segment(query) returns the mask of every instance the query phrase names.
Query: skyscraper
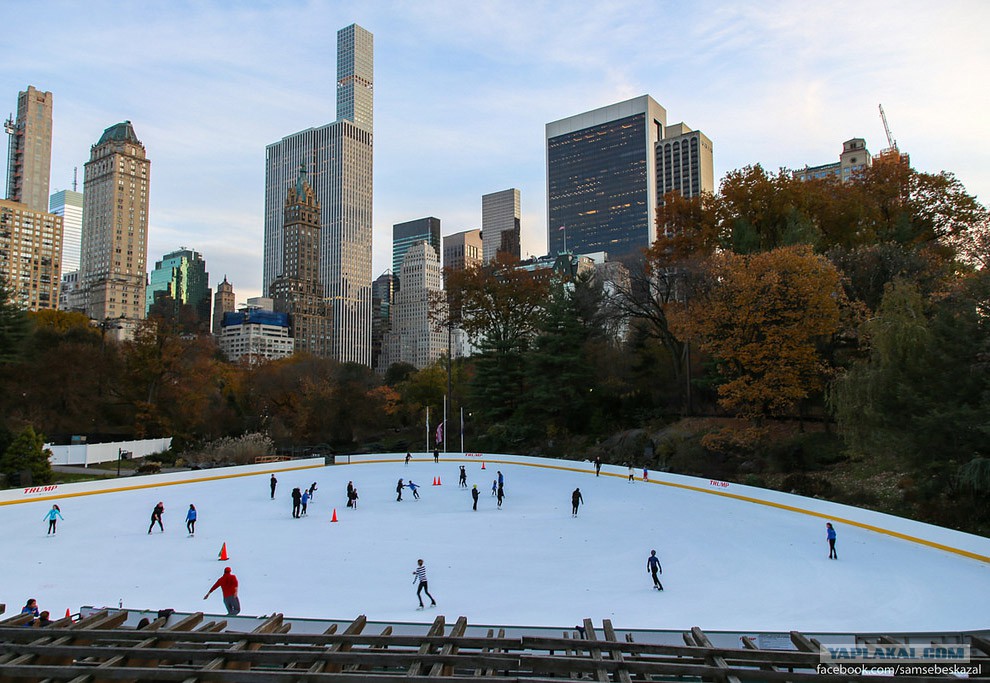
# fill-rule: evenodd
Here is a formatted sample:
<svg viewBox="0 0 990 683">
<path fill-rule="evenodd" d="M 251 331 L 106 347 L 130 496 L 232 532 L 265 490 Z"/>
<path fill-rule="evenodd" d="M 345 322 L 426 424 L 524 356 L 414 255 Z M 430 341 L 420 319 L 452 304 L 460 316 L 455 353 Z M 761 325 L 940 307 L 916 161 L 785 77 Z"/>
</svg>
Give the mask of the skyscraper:
<svg viewBox="0 0 990 683">
<path fill-rule="evenodd" d="M 224 312 L 235 312 L 235 297 L 232 285 L 227 279 L 225 274 L 223 281 L 218 284 L 214 299 L 214 304 L 212 324 L 212 331 L 214 335 L 220 336 Z"/>
<path fill-rule="evenodd" d="M 61 190 L 51 195 L 49 202 L 49 212 L 63 217 L 63 235 L 61 261 L 62 274 L 79 269 L 81 244 L 83 208 L 84 197 L 82 193 L 70 190 Z"/>
<path fill-rule="evenodd" d="M 209 276 L 203 256 L 195 251 L 183 247 L 178 250 L 164 255 L 161 261 L 156 262 L 155 267 L 150 273 L 146 290 L 146 313 L 150 313 L 155 304 L 171 306 L 173 315 L 179 317 L 181 307 L 188 306 L 194 310 L 196 315 L 195 329 L 205 334 L 210 328 L 210 295 Z"/>
<path fill-rule="evenodd" d="M 373 131 L 373 35 L 359 26 L 351 25 L 337 32 L 337 118 L 335 122 L 295 133 L 267 146 L 264 245 L 263 287 L 266 292 L 276 278 L 284 273 L 283 252 L 284 207 L 288 189 L 293 186 L 301 163 L 306 170 L 320 207 L 320 235 L 319 276 L 332 310 L 333 330 L 330 355 L 340 361 L 371 364 L 372 203 L 373 185 L 372 135 Z"/>
<path fill-rule="evenodd" d="M 663 138 L 667 112 L 647 94 L 636 98 L 546 124 L 548 223 L 548 245 L 551 256 L 566 250 L 576 253 L 607 252 L 609 259 L 636 260 L 655 239 L 655 220 L 657 203 L 655 143 Z"/>
<path fill-rule="evenodd" d="M 6 121 L 7 131 L 10 135 L 8 158 L 7 199 L 25 204 L 33 211 L 48 212 L 52 132 L 52 93 L 39 91 L 29 85 L 27 90 L 19 93 L 16 119 Z"/>
<path fill-rule="evenodd" d="M 500 252 L 507 253 L 518 259 L 520 255 L 520 223 L 521 213 L 520 190 L 512 188 L 482 196 L 482 223 L 481 234 L 483 242 L 483 262 L 488 263 Z"/>
<path fill-rule="evenodd" d="M 149 197 L 150 161 L 130 122 L 125 121 L 107 128 L 97 143 L 91 149 L 91 160 L 85 164 L 84 181 L 84 211 L 80 267 L 80 286 L 86 290 L 86 312 L 92 319 L 122 318 L 128 321 L 142 320 L 145 316 L 146 261 Z"/>
<path fill-rule="evenodd" d="M 458 271 L 467 269 L 482 264 L 483 244 L 480 229 L 472 229 L 443 237 L 443 266 L 445 270 Z"/>
<path fill-rule="evenodd" d="M 60 258 L 62 246 L 62 218 L 45 211 L 36 211 L 19 202 L 0 200 L 0 279 L 11 288 L 14 302 L 25 309 L 34 311 L 58 307 L 60 280 Z"/>
<path fill-rule="evenodd" d="M 714 193 L 713 153 L 711 140 L 701 132 L 693 130 L 681 122 L 665 128 L 664 138 L 656 143 L 656 182 L 658 198 L 661 202 L 667 193 L 675 191 L 684 197 L 700 196 L 703 192 Z"/>
<path fill-rule="evenodd" d="M 384 371 L 392 364 L 399 362 L 410 363 L 420 370 L 438 359 L 447 350 L 447 333 L 431 316 L 432 303 L 444 291 L 439 256 L 432 246 L 421 240 L 407 250 L 400 271 L 399 280 L 404 283 L 397 292 L 391 310 L 391 328 L 386 334 L 379 370 Z"/>
<path fill-rule="evenodd" d="M 269 296 L 273 299 L 275 312 L 288 313 L 296 350 L 319 356 L 329 356 L 331 349 L 331 316 L 319 277 L 320 229 L 319 221 L 320 207 L 313 190 L 306 179 L 305 172 L 301 169 L 295 185 L 289 189 L 286 199 L 283 233 L 283 273 L 271 284 Z"/>
<path fill-rule="evenodd" d="M 433 217 L 428 217 L 393 225 L 393 241 L 392 248 L 393 254 L 392 273 L 398 277 L 404 257 L 409 248 L 416 242 L 425 241 L 433 247 L 439 255 L 441 247 L 440 242 L 441 223 L 440 219 Z M 398 285 L 401 289 L 401 278 Z"/>
</svg>

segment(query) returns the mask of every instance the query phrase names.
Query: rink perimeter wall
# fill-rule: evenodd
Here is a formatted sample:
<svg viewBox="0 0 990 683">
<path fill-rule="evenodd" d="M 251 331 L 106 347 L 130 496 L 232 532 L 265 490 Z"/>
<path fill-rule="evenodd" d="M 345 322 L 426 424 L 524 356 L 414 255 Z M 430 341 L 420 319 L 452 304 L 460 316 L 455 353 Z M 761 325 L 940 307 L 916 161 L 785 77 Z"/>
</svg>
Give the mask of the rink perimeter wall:
<svg viewBox="0 0 990 683">
<path fill-rule="evenodd" d="M 314 458 L 250 465 L 190 471 L 155 475 L 135 476 L 88 482 L 34 486 L 0 491 L 0 506 L 39 501 L 57 501 L 73 497 L 135 490 L 225 479 L 323 467 L 325 466 L 325 458 Z"/>
<path fill-rule="evenodd" d="M 674 488 L 723 497 L 817 518 L 834 524 L 854 527 L 890 536 L 990 564 L 990 538 L 983 537 L 879 512 L 804 496 L 728 482 L 653 471 L 649 471 L 649 481 L 642 481 L 642 468 L 634 469 L 635 485 L 649 485 Z M 485 453 L 440 453 L 440 462 L 475 463 L 495 471 L 498 464 L 521 465 L 594 475 L 594 466 L 592 462 Z M 355 465 L 379 462 L 404 462 L 405 453 L 368 455 L 336 456 L 337 465 Z M 613 465 L 603 465 L 600 475 L 628 479 L 628 468 Z M 415 461 L 433 460 L 432 453 L 411 453 Z"/>
</svg>

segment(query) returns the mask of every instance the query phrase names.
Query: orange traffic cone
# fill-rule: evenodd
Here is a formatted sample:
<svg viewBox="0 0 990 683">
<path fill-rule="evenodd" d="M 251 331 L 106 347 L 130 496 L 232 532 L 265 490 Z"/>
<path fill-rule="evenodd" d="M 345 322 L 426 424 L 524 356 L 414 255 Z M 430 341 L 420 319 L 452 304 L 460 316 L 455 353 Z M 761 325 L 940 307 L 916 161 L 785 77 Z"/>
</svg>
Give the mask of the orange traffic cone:
<svg viewBox="0 0 990 683">
<path fill-rule="evenodd" d="M 228 561 L 229 557 L 227 552 L 226 543 L 224 542 L 218 557 L 218 561 Z"/>
<path fill-rule="evenodd" d="M 69 608 L 67 608 L 65 614 L 65 618 L 70 619 L 71 617 L 71 613 Z"/>
<path fill-rule="evenodd" d="M 437 486 L 438 485 L 437 481 L 437 477 L 434 477 L 433 480 L 432 484 L 433 486 Z"/>
<path fill-rule="evenodd" d="M 442 485 L 442 482 L 440 477 L 438 475 L 437 480 L 437 485 L 440 486 Z"/>
<path fill-rule="evenodd" d="M 485 470 L 486 468 L 485 463 L 483 460 L 482 468 L 480 469 Z"/>
<path fill-rule="evenodd" d="M 334 507 L 333 512 L 331 522 L 338 522 L 336 510 Z"/>
</svg>

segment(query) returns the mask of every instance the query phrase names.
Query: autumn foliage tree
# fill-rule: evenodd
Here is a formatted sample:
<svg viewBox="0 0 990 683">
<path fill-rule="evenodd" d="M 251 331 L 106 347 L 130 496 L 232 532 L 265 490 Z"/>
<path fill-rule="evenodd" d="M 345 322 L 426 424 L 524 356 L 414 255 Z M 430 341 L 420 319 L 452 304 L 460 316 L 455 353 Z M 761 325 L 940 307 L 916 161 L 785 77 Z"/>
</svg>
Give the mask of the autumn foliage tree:
<svg viewBox="0 0 990 683">
<path fill-rule="evenodd" d="M 747 255 L 722 252 L 710 260 L 705 281 L 685 304 L 671 306 L 668 313 L 673 331 L 682 338 L 694 341 L 717 361 L 719 403 L 726 409 L 758 422 L 768 417 L 788 414 L 801 401 L 822 389 L 828 372 L 817 346 L 838 329 L 842 296 L 838 271 L 825 259 L 813 253 L 808 246 L 793 246 Z"/>
</svg>

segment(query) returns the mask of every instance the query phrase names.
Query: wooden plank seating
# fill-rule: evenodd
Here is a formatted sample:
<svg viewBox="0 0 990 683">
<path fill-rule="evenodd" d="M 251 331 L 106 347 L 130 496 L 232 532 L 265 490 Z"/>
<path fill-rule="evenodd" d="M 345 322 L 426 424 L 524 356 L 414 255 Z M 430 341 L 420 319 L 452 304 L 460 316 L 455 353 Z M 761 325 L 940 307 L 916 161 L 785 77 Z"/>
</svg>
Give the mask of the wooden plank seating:
<svg viewBox="0 0 990 683">
<path fill-rule="evenodd" d="M 290 622 L 278 613 L 249 623 L 243 617 L 230 623 L 251 625 L 232 632 L 225 620 L 205 620 L 202 613 L 156 620 L 143 629 L 126 628 L 127 612 L 104 609 L 74 623 L 64 619 L 43 629 L 25 628 L 26 621 L 9 618 L 0 623 L 0 681 L 20 683 L 95 683 L 129 681 L 153 681 L 237 683 L 340 683 L 348 680 L 380 683 L 457 681 L 464 678 L 476 683 L 492 683 L 508 680 L 536 683 L 565 679 L 631 683 L 635 681 L 786 681 L 828 683 L 860 679 L 856 675 L 820 676 L 816 669 L 820 659 L 817 640 L 795 631 L 789 635 L 797 650 L 761 649 L 753 638 L 743 637 L 732 647 L 715 647 L 709 635 L 697 627 L 681 634 L 684 644 L 636 642 L 629 633 L 619 636 L 610 620 L 603 620 L 599 629 L 587 618 L 580 632 L 558 631 L 558 637 L 536 629 L 535 635 L 505 636 L 506 628 L 490 628 L 470 636 L 467 618 L 459 617 L 449 630 L 442 615 L 429 624 L 381 625 L 371 633 L 364 614 L 339 630 L 335 623 L 321 633 L 291 633 Z M 941 635 L 945 643 L 972 642 L 973 662 L 990 672 L 990 644 L 982 633 Z M 868 676 L 870 683 L 915 683 L 950 679 L 946 676 L 910 677 Z M 895 639 L 875 635 L 861 636 L 857 642 L 887 642 Z M 913 642 L 902 633 L 900 642 Z"/>
</svg>

